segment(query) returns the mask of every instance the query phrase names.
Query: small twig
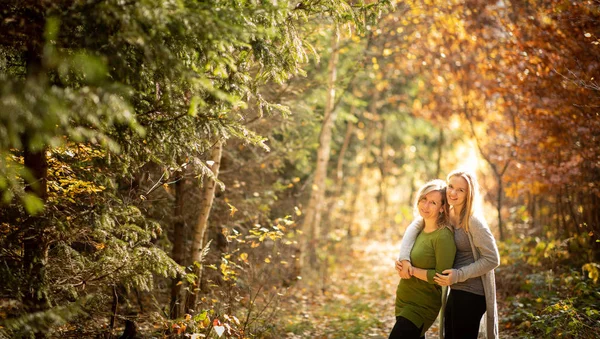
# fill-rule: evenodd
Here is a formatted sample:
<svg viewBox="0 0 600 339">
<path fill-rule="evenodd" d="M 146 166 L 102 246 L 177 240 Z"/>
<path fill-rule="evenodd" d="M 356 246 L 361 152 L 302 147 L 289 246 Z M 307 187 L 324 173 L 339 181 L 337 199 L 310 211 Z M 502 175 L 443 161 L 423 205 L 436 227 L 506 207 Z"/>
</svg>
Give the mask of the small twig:
<svg viewBox="0 0 600 339">
<path fill-rule="evenodd" d="M 72 287 L 78 287 L 83 285 L 84 287 L 88 282 L 97 281 L 103 279 L 112 274 L 122 269 L 127 264 L 124 264 L 114 270 L 105 274 L 95 278 L 85 279 L 80 282 L 76 284 L 72 284 Z"/>
<path fill-rule="evenodd" d="M 146 194 L 147 195 L 148 195 L 154 191 L 161 183 L 163 178 L 166 174 L 166 172 L 163 172 L 162 176 L 159 179 L 154 185 Z"/>
</svg>

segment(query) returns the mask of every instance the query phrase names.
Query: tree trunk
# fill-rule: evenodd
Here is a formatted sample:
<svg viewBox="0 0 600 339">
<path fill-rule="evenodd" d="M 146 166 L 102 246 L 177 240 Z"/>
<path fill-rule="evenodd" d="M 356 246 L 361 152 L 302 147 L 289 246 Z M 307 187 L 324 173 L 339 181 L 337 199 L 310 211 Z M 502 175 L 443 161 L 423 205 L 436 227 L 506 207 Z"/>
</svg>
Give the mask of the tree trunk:
<svg viewBox="0 0 600 339">
<path fill-rule="evenodd" d="M 502 206 L 502 201 L 503 187 L 502 178 L 501 176 L 497 176 L 498 185 L 497 192 L 497 205 L 498 221 L 498 225 L 500 240 L 502 241 L 504 240 L 504 236 L 503 223 L 501 212 Z"/>
<path fill-rule="evenodd" d="M 208 220 L 213 202 L 216 186 L 216 181 L 218 177 L 223 147 L 223 142 L 219 141 L 213 148 L 211 158 L 213 162 L 211 169 L 214 175 L 214 179 L 207 178 L 203 186 L 202 193 L 202 201 L 200 207 L 200 211 L 197 222 L 193 229 L 192 236 L 192 244 L 190 254 L 190 261 L 194 267 L 194 272 L 197 276 L 194 289 L 189 292 L 186 304 L 186 308 L 189 314 L 195 308 L 197 301 L 197 297 L 199 293 L 203 270 L 202 259 L 202 254 L 204 246 L 204 237 L 208 224 Z"/>
<path fill-rule="evenodd" d="M 379 223 L 378 227 L 380 227 L 382 231 L 388 229 L 387 206 L 388 201 L 387 196 L 388 192 L 387 187 L 388 159 L 386 147 L 387 143 L 387 133 L 388 123 L 384 116 L 382 119 L 382 127 L 380 133 L 380 156 L 379 167 L 381 176 L 379 185 L 380 190 L 379 203 Z M 373 96 L 374 103 L 373 108 L 376 109 L 377 100 L 379 96 L 377 90 Z M 376 113 L 372 111 L 371 113 Z"/>
<path fill-rule="evenodd" d="M 336 191 L 341 193 L 342 189 L 342 180 L 344 176 L 343 171 L 343 166 L 345 155 L 347 151 L 352 136 L 354 132 L 354 124 L 352 121 L 348 121 L 347 124 L 344 142 L 339 153 L 338 160 L 336 168 Z"/>
<path fill-rule="evenodd" d="M 568 221 L 566 217 L 566 212 L 565 203 L 564 192 L 562 187 L 559 187 L 559 194 L 555 197 L 555 201 L 557 201 L 557 208 L 559 212 L 559 215 L 560 221 L 562 225 L 562 229 L 563 235 L 568 238 L 571 234 L 570 233 Z M 541 209 L 545 206 L 541 206 L 543 207 L 539 209 Z M 546 215 L 549 213 L 545 213 Z"/>
<path fill-rule="evenodd" d="M 571 222 L 574 228 L 574 232 L 570 235 L 575 234 L 575 233 L 579 235 L 581 232 L 579 228 L 579 223 L 578 218 L 573 205 L 574 196 L 570 191 L 568 185 L 565 185 L 566 194 L 565 196 L 567 200 L 571 219 Z"/>
<path fill-rule="evenodd" d="M 363 180 L 364 174 L 370 162 L 369 158 L 374 140 L 375 132 L 367 130 L 369 127 L 365 126 L 365 134 L 367 135 L 364 146 L 362 148 L 365 155 L 365 160 L 359 164 L 359 167 L 356 176 L 356 182 L 357 187 L 353 191 L 352 199 L 348 205 L 349 205 L 351 209 L 350 213 L 350 217 L 348 221 L 348 237 L 351 241 L 358 232 L 354 232 L 352 231 L 354 227 L 357 213 L 358 207 L 361 203 L 360 199 L 360 195 L 364 190 L 365 180 Z"/>
<path fill-rule="evenodd" d="M 466 115 L 472 135 L 476 142 L 479 151 L 483 158 L 491 168 L 497 181 L 498 189 L 497 203 L 498 219 L 498 224 L 500 240 L 504 240 L 504 233 L 501 214 L 503 189 L 503 177 L 512 159 L 510 155 L 503 164 L 494 163 L 489 153 L 484 152 L 482 148 L 480 139 L 479 139 L 475 130 L 473 120 L 468 108 L 465 106 L 464 114 Z M 517 144 L 516 131 L 516 124 L 513 122 L 513 140 L 515 145 Z"/>
<path fill-rule="evenodd" d="M 441 161 L 443 153 L 444 135 L 443 128 L 440 128 L 439 131 L 438 145 L 437 152 L 436 167 L 435 178 L 439 178 L 441 171 Z"/>
<path fill-rule="evenodd" d="M 46 266 L 48 259 L 48 253 L 49 243 L 45 231 L 45 218 L 37 216 L 30 216 L 24 224 L 25 230 L 23 240 L 23 267 L 26 274 L 26 287 L 24 295 L 25 304 L 32 311 L 39 311 L 50 307 L 48 296 L 48 284 L 46 272 Z M 25 166 L 32 174 L 34 182 L 26 186 L 26 192 L 34 194 L 45 202 L 47 197 L 47 164 L 45 154 L 45 150 L 31 152 L 25 143 L 24 162 Z"/>
<path fill-rule="evenodd" d="M 175 182 L 175 198 L 174 219 L 173 244 L 172 257 L 175 262 L 180 265 L 184 265 L 185 237 L 185 219 L 183 214 L 184 208 L 184 193 L 186 184 L 185 179 L 185 168 L 180 178 Z M 172 279 L 171 288 L 170 315 L 171 320 L 179 317 L 181 312 L 181 306 L 179 303 L 181 296 L 181 291 L 182 277 L 179 276 Z"/>
<path fill-rule="evenodd" d="M 48 258 L 48 251 L 49 243 L 46 233 L 45 218 L 37 216 L 32 216 L 27 219 L 24 224 L 25 231 L 23 235 L 23 266 L 26 277 L 25 281 L 24 300 L 27 307 L 32 311 L 42 310 L 50 307 L 48 296 L 48 283 L 46 273 L 46 266 Z M 32 148 L 31 140 L 32 136 L 26 132 L 21 136 L 23 151 L 24 165 L 30 172 L 32 181 L 25 187 L 26 193 L 33 193 L 45 203 L 47 199 L 47 170 L 46 147 L 38 148 Z M 46 83 L 42 60 L 43 48 L 43 42 L 32 37 L 27 47 L 26 57 L 28 81 L 34 81 L 40 83 Z M 38 22 L 46 22 L 41 10 L 32 12 Z M 35 112 L 39 114 L 44 112 Z"/>
<path fill-rule="evenodd" d="M 317 262 L 317 236 L 320 225 L 322 212 L 321 208 L 325 194 L 325 185 L 327 174 L 327 168 L 330 157 L 332 131 L 336 118 L 336 111 L 332 109 L 335 101 L 335 84 L 337 76 L 337 71 L 339 36 L 334 33 L 332 37 L 332 54 L 329 63 L 329 72 L 328 89 L 321 132 L 319 139 L 319 147 L 317 153 L 317 161 L 310 198 L 302 227 L 304 238 L 302 242 L 301 262 L 304 267 L 316 268 Z"/>
</svg>

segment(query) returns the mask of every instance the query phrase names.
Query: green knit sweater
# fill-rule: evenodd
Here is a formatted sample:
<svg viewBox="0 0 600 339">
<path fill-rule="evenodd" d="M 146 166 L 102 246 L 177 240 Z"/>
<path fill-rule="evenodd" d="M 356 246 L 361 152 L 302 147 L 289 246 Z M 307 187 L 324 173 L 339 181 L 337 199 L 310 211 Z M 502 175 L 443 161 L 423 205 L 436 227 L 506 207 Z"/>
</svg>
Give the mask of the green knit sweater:
<svg viewBox="0 0 600 339">
<path fill-rule="evenodd" d="M 436 272 L 440 273 L 444 270 L 452 268 L 456 252 L 456 247 L 452 231 L 445 227 L 429 233 L 421 232 L 417 237 L 410 256 L 412 265 L 427 270 L 427 282 L 414 277 L 401 280 L 397 289 L 396 296 L 395 315 L 404 317 L 412 322 L 418 327 L 423 326 L 422 336 L 435 320 L 440 310 L 442 302 L 441 293 L 441 286 L 434 283 L 433 278 Z"/>
</svg>

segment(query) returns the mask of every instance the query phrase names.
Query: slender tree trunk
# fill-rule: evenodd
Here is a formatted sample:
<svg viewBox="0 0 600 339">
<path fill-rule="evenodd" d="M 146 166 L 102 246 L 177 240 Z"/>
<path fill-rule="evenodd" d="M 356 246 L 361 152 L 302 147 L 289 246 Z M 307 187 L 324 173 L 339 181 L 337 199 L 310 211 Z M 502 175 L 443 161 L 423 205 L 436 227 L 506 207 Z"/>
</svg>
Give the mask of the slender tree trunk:
<svg viewBox="0 0 600 339">
<path fill-rule="evenodd" d="M 355 126 L 352 121 L 347 121 L 344 141 L 340 150 L 337 161 L 335 182 L 332 197 L 327 203 L 326 212 L 327 225 L 342 227 L 347 223 L 338 221 L 335 225 L 331 220 L 336 212 L 340 215 L 344 216 L 345 207 L 340 210 L 335 209 L 338 202 L 344 189 L 345 184 L 344 177 L 344 173 L 343 169 L 345 156 L 353 134 Z M 322 267 L 321 277 L 322 276 L 322 289 L 324 293 L 327 283 L 327 278 L 328 264 L 326 261 Z M 347 232 L 351 232 L 351 227 L 347 226 Z M 353 106 L 351 109 L 351 115 L 355 111 Z M 326 233 L 323 237 L 327 237 Z M 324 227 L 323 230 L 327 230 Z"/>
<path fill-rule="evenodd" d="M 497 204 L 498 222 L 498 226 L 500 238 L 501 241 L 505 240 L 504 239 L 504 229 L 502 216 L 501 212 L 502 206 L 503 185 L 501 176 L 497 176 L 497 186 L 498 184 L 497 193 Z"/>
<path fill-rule="evenodd" d="M 567 185 L 565 185 L 566 193 L 566 197 L 568 202 L 569 212 L 570 210 L 571 221 L 575 230 L 574 234 L 575 233 L 580 234 L 581 232 L 579 228 L 579 223 L 578 218 L 573 205 L 574 195 L 572 195 Z"/>
<path fill-rule="evenodd" d="M 351 138 L 354 132 L 354 124 L 352 121 L 348 121 L 347 124 L 345 136 L 344 141 L 339 153 L 338 160 L 336 168 L 336 188 L 337 192 L 341 192 L 342 186 L 342 180 L 344 176 L 343 171 L 343 167 L 345 155 L 349 146 Z M 354 110 L 354 107 L 351 109 Z"/>
<path fill-rule="evenodd" d="M 474 137 L 479 151 L 482 156 L 491 168 L 497 181 L 498 189 L 497 203 L 498 219 L 498 224 L 500 240 L 504 240 L 504 233 L 501 214 L 503 189 L 503 177 L 512 159 L 510 156 L 503 164 L 497 164 L 492 161 L 489 153 L 485 153 L 482 148 L 480 139 L 479 139 L 475 130 L 471 115 L 468 108 L 465 106 L 464 114 L 466 115 L 470 128 L 472 136 Z M 516 124 L 514 120 L 514 114 L 513 116 L 513 141 L 515 145 L 517 144 L 516 131 Z"/>
<path fill-rule="evenodd" d="M 344 177 L 343 166 L 344 168 L 344 159 L 352 136 L 354 132 L 354 122 L 348 121 L 347 123 L 344 141 L 338 156 L 338 160 L 336 168 L 336 175 L 334 187 L 332 196 L 333 198 L 328 201 L 326 210 L 327 212 L 327 223 L 332 225 L 331 219 L 335 210 L 335 206 L 341 197 L 344 187 L 344 181 L 342 181 Z M 341 214 L 343 214 L 344 209 L 338 212 Z M 337 223 L 341 225 L 345 223 Z M 352 107 L 352 111 L 354 110 Z"/>
<path fill-rule="evenodd" d="M 109 327 L 110 332 L 112 332 L 115 327 L 116 321 L 117 321 L 118 307 L 118 295 L 115 284 L 114 286 L 113 284 L 112 290 L 113 302 L 112 301 L 111 312 L 112 312 L 110 320 Z"/>
<path fill-rule="evenodd" d="M 593 192 L 589 191 L 588 195 L 591 201 L 590 202 L 588 209 L 588 211 L 591 217 L 590 220 L 590 226 L 592 226 L 593 227 L 596 239 L 600 236 L 598 233 L 600 229 L 600 213 L 597 213 L 596 206 L 600 206 L 600 200 L 597 195 L 596 196 Z"/>
<path fill-rule="evenodd" d="M 39 215 L 27 218 L 23 226 L 25 230 L 23 239 L 23 267 L 27 278 L 25 279 L 24 300 L 27 307 L 32 311 L 42 310 L 50 307 L 48 296 L 48 284 L 46 272 L 46 266 L 48 259 L 49 240 L 46 230 L 46 220 Z M 31 140 L 34 136 L 26 132 L 21 137 L 23 148 L 24 166 L 30 171 L 33 181 L 28 183 L 25 189 L 26 193 L 33 193 L 45 203 L 47 199 L 47 170 L 46 147 L 33 149 Z M 27 46 L 26 59 L 28 81 L 46 84 L 47 80 L 44 72 L 42 59 L 43 51 L 43 42 L 33 37 Z M 44 12 L 41 7 L 31 12 L 37 22 L 45 22 Z M 41 333 L 36 333 L 36 337 L 45 336 Z M 40 28 L 45 25 L 41 23 Z M 42 32 L 38 33 L 42 36 Z"/>
<path fill-rule="evenodd" d="M 185 168 L 180 178 L 175 182 L 175 198 L 174 219 L 173 244 L 172 257 L 175 262 L 180 265 L 184 265 L 185 241 L 185 235 L 184 200 L 184 194 L 186 185 L 185 178 Z M 181 299 L 181 293 L 182 277 L 179 276 L 172 279 L 171 288 L 170 315 L 171 319 L 175 319 L 179 317 L 181 312 L 181 306 L 179 302 Z"/>
<path fill-rule="evenodd" d="M 215 180 L 207 178 L 203 185 L 202 194 L 202 201 L 200 207 L 200 211 L 197 222 L 192 231 L 192 244 L 190 254 L 190 261 L 194 267 L 194 272 L 197 276 L 196 281 L 196 285 L 187 297 L 186 308 L 189 314 L 194 309 L 196 305 L 203 273 L 202 256 L 202 252 L 205 245 L 204 242 L 205 232 L 208 225 L 208 220 L 213 202 L 216 186 L 216 180 L 218 177 L 223 147 L 223 141 L 218 141 L 213 148 L 211 156 L 211 160 L 214 162 L 211 167 Z"/>
<path fill-rule="evenodd" d="M 527 194 L 528 207 L 528 211 L 530 219 L 530 228 L 535 229 L 536 225 L 536 215 L 535 217 L 536 211 L 535 209 L 536 205 L 536 198 L 535 200 L 536 195 L 532 194 L 529 191 Z"/>
<path fill-rule="evenodd" d="M 563 234 L 567 237 L 571 235 L 570 232 L 568 222 L 566 218 L 565 198 L 564 191 L 562 187 L 559 187 L 559 193 L 556 198 L 559 212 L 560 220 L 562 223 L 562 228 Z"/>
<path fill-rule="evenodd" d="M 439 134 L 437 148 L 436 170 L 435 174 L 435 178 L 439 178 L 441 171 L 441 161 L 443 153 L 444 135 L 443 128 L 439 128 Z"/>
<path fill-rule="evenodd" d="M 366 129 L 369 127 L 365 127 L 365 134 L 367 135 L 364 146 L 362 148 L 365 155 L 365 160 L 359 164 L 358 172 L 356 175 L 357 186 L 353 194 L 353 198 L 349 204 L 350 208 L 351 208 L 349 221 L 348 222 L 348 238 L 352 239 L 359 232 L 351 232 L 356 224 L 356 216 L 358 208 L 361 203 L 360 196 L 361 198 L 361 192 L 363 192 L 365 183 L 364 176 L 365 171 L 368 167 L 370 160 L 371 150 L 374 140 L 375 133 Z"/>
<path fill-rule="evenodd" d="M 302 242 L 302 247 L 301 260 L 303 267 L 316 268 L 317 262 L 317 236 L 320 225 L 322 212 L 321 208 L 325 194 L 325 185 L 327 174 L 327 168 L 330 157 L 332 131 L 336 118 L 336 111 L 332 109 L 335 101 L 335 84 L 337 76 L 337 71 L 339 36 L 334 33 L 332 37 L 332 54 L 329 63 L 329 71 L 328 90 L 327 94 L 323 121 L 319 141 L 319 147 L 317 153 L 317 161 L 310 198 L 302 227 L 304 234 L 304 238 Z"/>
<path fill-rule="evenodd" d="M 350 200 L 348 204 L 350 208 L 350 211 L 347 224 L 347 239 L 349 240 L 349 244 L 352 244 L 355 235 L 354 228 L 356 217 L 357 206 L 359 198 L 364 186 L 362 177 L 363 177 L 365 165 L 361 164 L 359 168 L 358 172 L 356 176 L 356 189 L 352 191 L 352 195 Z"/>
<path fill-rule="evenodd" d="M 388 124 L 387 120 L 383 116 L 380 134 L 380 157 L 379 166 L 381 178 L 379 184 L 380 188 L 379 205 L 379 226 L 384 230 L 388 229 L 387 206 L 388 201 L 387 198 L 387 177 L 388 169 L 387 143 L 387 132 Z M 373 96 L 375 103 L 373 106 L 376 110 L 376 103 L 379 96 L 377 90 Z"/>
<path fill-rule="evenodd" d="M 27 287 L 24 294 L 25 304 L 33 311 L 41 310 L 50 307 L 48 296 L 48 284 L 46 272 L 46 266 L 48 259 L 48 252 L 49 244 L 45 230 L 45 218 L 38 216 L 30 216 L 24 224 L 25 230 L 23 239 L 23 266 L 27 276 L 26 283 Z M 34 151 L 30 151 L 28 137 L 24 137 L 24 165 L 31 173 L 34 180 L 35 181 L 26 186 L 26 192 L 34 194 L 44 202 L 47 200 L 47 163 L 45 153 L 45 149 Z"/>
</svg>

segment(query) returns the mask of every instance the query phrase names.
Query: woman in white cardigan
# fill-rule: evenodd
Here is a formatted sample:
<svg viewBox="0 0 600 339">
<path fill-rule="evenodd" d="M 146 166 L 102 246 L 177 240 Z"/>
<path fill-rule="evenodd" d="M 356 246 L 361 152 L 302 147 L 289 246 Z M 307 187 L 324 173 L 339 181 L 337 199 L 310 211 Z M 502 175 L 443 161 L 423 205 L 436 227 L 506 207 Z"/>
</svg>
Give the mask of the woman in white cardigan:
<svg viewBox="0 0 600 339">
<path fill-rule="evenodd" d="M 450 173 L 447 178 L 448 185 L 447 192 L 447 199 L 450 206 L 450 220 L 455 230 L 455 240 L 457 247 L 457 252 L 453 268 L 436 275 L 434 279 L 439 285 L 450 286 L 450 294 L 444 303 L 440 333 L 444 333 L 443 337 L 447 339 L 458 338 L 477 338 L 479 327 L 483 314 L 485 314 L 486 338 L 498 338 L 498 323 L 494 269 L 499 265 L 499 255 L 495 240 L 484 219 L 479 216 L 474 207 L 478 192 L 478 185 L 476 177 L 472 172 L 456 170 Z M 409 260 L 411 251 L 417 236 L 423 228 L 423 223 L 420 218 L 409 225 L 403 237 L 400 252 L 396 266 L 402 278 L 409 278 L 412 273 L 412 267 Z"/>
</svg>

